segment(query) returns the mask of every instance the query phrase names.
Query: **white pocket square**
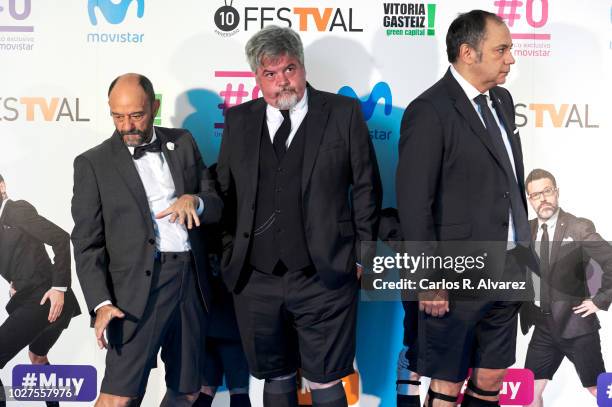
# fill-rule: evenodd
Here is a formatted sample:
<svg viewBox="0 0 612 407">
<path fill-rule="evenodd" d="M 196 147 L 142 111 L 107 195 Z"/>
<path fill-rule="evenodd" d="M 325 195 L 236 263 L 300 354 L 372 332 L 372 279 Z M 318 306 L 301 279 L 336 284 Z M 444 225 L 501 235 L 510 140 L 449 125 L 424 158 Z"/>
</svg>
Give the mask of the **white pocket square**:
<svg viewBox="0 0 612 407">
<path fill-rule="evenodd" d="M 518 134 L 519 130 L 518 128 L 515 128 L 513 132 L 513 134 Z"/>
<path fill-rule="evenodd" d="M 562 245 L 565 244 L 575 241 L 574 240 L 572 237 L 565 237 L 567 238 L 563 238 L 562 243 Z"/>
</svg>

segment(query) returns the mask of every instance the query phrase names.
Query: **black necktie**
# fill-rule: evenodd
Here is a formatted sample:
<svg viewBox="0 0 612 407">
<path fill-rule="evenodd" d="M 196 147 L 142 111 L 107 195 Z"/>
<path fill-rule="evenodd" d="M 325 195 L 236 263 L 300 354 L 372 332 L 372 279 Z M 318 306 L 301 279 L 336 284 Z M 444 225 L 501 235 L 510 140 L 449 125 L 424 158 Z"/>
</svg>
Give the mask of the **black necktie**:
<svg viewBox="0 0 612 407">
<path fill-rule="evenodd" d="M 133 159 L 137 160 L 144 156 L 145 152 L 160 152 L 162 151 L 161 146 L 161 142 L 159 138 L 155 138 L 157 139 L 153 142 L 142 146 L 138 146 L 134 148 Z"/>
<path fill-rule="evenodd" d="M 547 314 L 551 312 L 550 297 L 550 291 L 549 282 L 550 278 L 549 271 L 549 253 L 550 245 L 549 236 L 546 222 L 541 225 L 542 232 L 543 231 L 540 243 L 540 266 L 541 276 L 540 291 L 541 297 L 540 299 L 542 312 Z"/>
<path fill-rule="evenodd" d="M 510 191 L 508 191 L 510 200 L 512 216 L 515 232 L 515 241 L 528 245 L 531 239 L 531 235 L 527 217 L 526 209 L 521 198 L 521 193 L 518 186 L 510 160 L 508 152 L 504 144 L 501 131 L 487 102 L 487 95 L 481 94 L 474 98 L 474 100 L 479 108 L 485 124 L 486 129 L 489 135 L 506 171 Z"/>
<path fill-rule="evenodd" d="M 280 161 L 283 157 L 286 151 L 286 142 L 288 138 L 291 131 L 291 122 L 289 112 L 289 110 L 280 110 L 283 117 L 283 121 L 274 136 L 273 142 L 273 146 L 278 160 Z"/>
</svg>

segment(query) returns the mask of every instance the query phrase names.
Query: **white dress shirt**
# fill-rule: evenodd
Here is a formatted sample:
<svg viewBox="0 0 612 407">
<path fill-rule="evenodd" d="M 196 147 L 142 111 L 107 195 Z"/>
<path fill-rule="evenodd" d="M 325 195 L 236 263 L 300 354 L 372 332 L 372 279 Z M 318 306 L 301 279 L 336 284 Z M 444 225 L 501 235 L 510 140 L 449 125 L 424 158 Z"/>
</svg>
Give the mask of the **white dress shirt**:
<svg viewBox="0 0 612 407">
<path fill-rule="evenodd" d="M 8 200 L 9 199 L 4 199 L 6 200 L 3 200 L 1 205 L 0 206 L 0 219 L 1 217 L 5 207 L 5 205 Z M 50 287 L 58 291 L 65 292 L 67 291 L 67 287 Z M 12 285 L 12 282 L 9 283 Z"/>
<path fill-rule="evenodd" d="M 482 93 L 471 84 L 451 65 L 450 68 L 451 73 L 463 90 L 484 125 L 484 120 L 478 106 L 473 99 Z M 504 145 L 506 149 L 512 167 L 515 180 L 517 180 L 514 158 L 510 142 L 505 128 L 502 124 L 494 107 L 490 95 L 488 90 L 485 94 L 489 108 L 494 113 L 493 116 L 501 132 Z M 513 222 L 511 209 L 509 209 L 508 234 L 508 242 L 512 242 L 512 247 L 509 246 L 509 250 L 514 247 L 515 237 L 514 223 Z"/>
<path fill-rule="evenodd" d="M 549 237 L 549 242 L 552 243 L 554 236 L 559 213 L 558 207 L 556 211 L 548 220 L 544 221 L 538 218 L 538 228 L 535 241 L 540 242 L 542 238 L 543 231 L 541 227 L 543 223 L 547 224 L 547 229 Z M 539 256 L 539 245 L 537 251 Z M 549 254 L 550 256 L 550 249 Z"/>
<path fill-rule="evenodd" d="M 308 96 L 307 98 L 308 91 L 305 90 L 303 97 L 294 107 L 290 109 L 291 131 L 286 142 L 286 148 L 288 149 L 308 111 Z M 266 121 L 272 144 L 273 143 L 274 137 L 281 125 L 284 119 L 280 110 L 268 104 L 266 112 Z"/>
</svg>

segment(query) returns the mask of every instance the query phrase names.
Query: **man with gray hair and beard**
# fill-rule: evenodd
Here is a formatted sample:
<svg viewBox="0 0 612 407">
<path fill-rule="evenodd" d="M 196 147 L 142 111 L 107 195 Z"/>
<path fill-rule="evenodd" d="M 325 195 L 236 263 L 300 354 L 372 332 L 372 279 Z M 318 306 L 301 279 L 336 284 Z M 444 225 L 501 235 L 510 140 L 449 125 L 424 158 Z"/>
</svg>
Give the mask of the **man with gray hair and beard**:
<svg viewBox="0 0 612 407">
<path fill-rule="evenodd" d="M 224 218 L 226 234 L 224 238 L 223 278 L 234 295 L 236 312 L 243 344 L 251 372 L 256 378 L 264 379 L 264 406 L 297 406 L 296 372 L 300 368 L 301 375 L 309 381 L 314 407 L 348 406 L 341 379 L 353 372 L 357 302 L 362 260 L 360 242 L 376 241 L 381 197 L 381 183 L 373 148 L 358 100 L 316 90 L 307 83 L 301 39 L 292 29 L 268 26 L 253 36 L 246 45 L 246 55 L 263 97 L 232 108 L 227 111 L 218 165 L 218 179 L 225 205 Z"/>
</svg>

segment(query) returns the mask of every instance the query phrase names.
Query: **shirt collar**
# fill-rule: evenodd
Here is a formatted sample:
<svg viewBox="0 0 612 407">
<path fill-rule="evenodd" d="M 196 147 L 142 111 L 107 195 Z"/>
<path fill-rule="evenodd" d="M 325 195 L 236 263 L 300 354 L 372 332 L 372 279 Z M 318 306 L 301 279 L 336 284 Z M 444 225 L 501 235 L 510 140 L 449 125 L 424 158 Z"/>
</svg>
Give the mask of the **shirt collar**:
<svg viewBox="0 0 612 407">
<path fill-rule="evenodd" d="M 0 219 L 2 215 L 7 201 L 8 201 L 8 198 L 3 200 L 1 205 L 0 206 Z"/>
<path fill-rule="evenodd" d="M 141 146 L 144 146 L 153 143 L 156 139 L 155 127 L 153 127 L 152 132 L 152 136 L 150 142 L 142 144 Z M 135 147 L 131 146 L 127 146 L 128 149 L 131 155 L 133 155 Z"/>
<path fill-rule="evenodd" d="M 557 208 L 556 212 L 548 219 L 546 221 L 542 221 L 539 217 L 538 220 L 538 228 L 542 229 L 541 228 L 542 224 L 546 223 L 547 225 L 548 230 L 549 230 L 555 227 L 558 219 L 559 211 L 560 213 L 560 208 Z"/>
<path fill-rule="evenodd" d="M 477 89 L 470 83 L 455 69 L 453 65 L 451 65 L 450 68 L 451 73 L 462 89 L 467 96 L 470 101 L 474 103 L 474 98 L 482 94 L 486 95 L 490 100 L 490 95 L 488 89 L 486 92 L 482 93 Z"/>
<path fill-rule="evenodd" d="M 290 109 L 290 114 L 300 111 L 304 110 L 307 106 L 308 100 L 308 90 L 306 89 L 303 96 L 294 107 Z M 282 114 L 280 113 L 280 109 L 274 107 L 267 103 L 267 117 L 275 117 L 282 118 Z"/>
</svg>

